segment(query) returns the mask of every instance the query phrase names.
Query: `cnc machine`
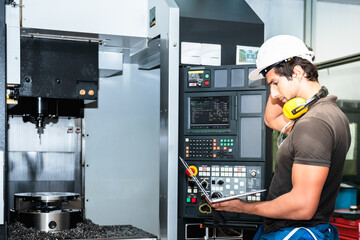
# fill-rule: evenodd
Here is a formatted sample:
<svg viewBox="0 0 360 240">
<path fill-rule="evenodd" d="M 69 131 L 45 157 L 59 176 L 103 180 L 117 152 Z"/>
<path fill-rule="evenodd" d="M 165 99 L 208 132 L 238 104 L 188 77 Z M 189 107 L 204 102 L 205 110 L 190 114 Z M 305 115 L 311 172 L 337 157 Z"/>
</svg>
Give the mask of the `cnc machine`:
<svg viewBox="0 0 360 240">
<path fill-rule="evenodd" d="M 1 85 L 2 96 L 7 99 L 6 108 L 2 110 L 1 128 L 2 136 L 0 153 L 3 179 L 0 202 L 0 239 L 49 239 L 56 238 L 79 239 L 139 239 L 176 238 L 176 211 L 169 203 L 177 203 L 177 190 L 169 187 L 173 182 L 176 187 L 177 176 L 171 160 L 177 157 L 177 149 L 168 146 L 177 145 L 178 94 L 170 94 L 178 89 L 178 6 L 172 1 L 139 0 L 128 2 L 109 0 L 100 2 L 83 0 L 77 1 L 9 0 L 2 0 L 0 10 L 1 36 L 0 47 Z"/>
</svg>

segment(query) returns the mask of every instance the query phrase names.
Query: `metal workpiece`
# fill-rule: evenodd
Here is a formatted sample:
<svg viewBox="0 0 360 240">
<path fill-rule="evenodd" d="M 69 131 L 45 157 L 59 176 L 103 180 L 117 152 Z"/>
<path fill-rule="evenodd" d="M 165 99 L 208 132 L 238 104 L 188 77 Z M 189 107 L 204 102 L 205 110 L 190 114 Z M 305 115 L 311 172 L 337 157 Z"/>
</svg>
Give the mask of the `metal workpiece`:
<svg viewBox="0 0 360 240">
<path fill-rule="evenodd" d="M 26 193 L 19 193 L 15 194 L 15 200 L 13 214 L 14 221 L 15 220 L 22 223 L 27 227 L 31 227 L 43 232 L 51 232 L 60 231 L 76 227 L 76 224 L 82 221 L 82 212 L 80 195 L 76 193 L 62 192 L 28 192 Z"/>
<path fill-rule="evenodd" d="M 44 202 L 64 201 L 73 200 L 78 198 L 79 196 L 80 195 L 76 193 L 62 192 L 29 192 L 25 193 L 19 193 L 15 194 L 16 199 L 17 198 L 21 198 L 24 200 L 31 200 L 36 201 L 36 200 Z"/>
<path fill-rule="evenodd" d="M 81 221 L 82 216 L 82 212 L 79 208 L 74 210 L 56 210 L 49 212 L 42 213 L 34 212 L 18 213 L 18 217 L 25 226 L 34 228 L 40 231 L 49 232 L 66 230 L 72 228 L 76 227 L 76 224 Z"/>
</svg>

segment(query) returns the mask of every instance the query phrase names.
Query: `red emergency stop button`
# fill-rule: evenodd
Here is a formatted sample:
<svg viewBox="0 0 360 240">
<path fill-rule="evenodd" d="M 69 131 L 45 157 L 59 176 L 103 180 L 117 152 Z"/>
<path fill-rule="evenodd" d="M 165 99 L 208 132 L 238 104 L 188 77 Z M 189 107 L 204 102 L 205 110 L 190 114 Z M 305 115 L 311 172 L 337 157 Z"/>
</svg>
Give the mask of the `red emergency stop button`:
<svg viewBox="0 0 360 240">
<path fill-rule="evenodd" d="M 207 86 L 209 86 L 210 82 L 208 81 L 206 81 L 203 83 Z"/>
<path fill-rule="evenodd" d="M 198 172 L 198 168 L 197 170 L 196 166 L 192 166 L 194 165 L 190 166 L 189 167 L 193 174 L 194 175 L 196 176 Z M 189 176 L 191 176 L 190 172 L 187 170 L 186 169 L 186 174 Z"/>
<path fill-rule="evenodd" d="M 197 198 L 196 200 L 196 198 L 191 198 L 191 202 L 194 203 L 196 203 Z"/>
</svg>

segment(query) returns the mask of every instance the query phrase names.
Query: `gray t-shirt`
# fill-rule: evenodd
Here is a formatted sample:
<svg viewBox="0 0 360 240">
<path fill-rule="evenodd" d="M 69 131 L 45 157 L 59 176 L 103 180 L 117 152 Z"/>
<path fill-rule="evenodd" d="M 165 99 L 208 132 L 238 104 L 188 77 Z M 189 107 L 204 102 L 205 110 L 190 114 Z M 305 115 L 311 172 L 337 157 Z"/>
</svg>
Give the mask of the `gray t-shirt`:
<svg viewBox="0 0 360 240">
<path fill-rule="evenodd" d="M 333 96 L 329 96 L 319 100 L 308 108 L 308 112 L 295 122 L 292 130 L 279 149 L 277 153 L 275 171 L 268 194 L 268 200 L 271 200 L 291 191 L 292 187 L 292 167 L 294 163 L 329 167 L 329 172 L 324 186 L 322 191 L 318 208 L 315 214 L 311 220 L 289 220 L 264 218 L 265 233 L 276 231 L 282 228 L 303 226 L 311 227 L 328 222 L 333 212 L 338 191 L 342 176 L 345 158 L 350 145 L 351 139 L 349 128 L 349 121 L 343 112 L 337 107 L 336 102 L 337 97 Z"/>
</svg>

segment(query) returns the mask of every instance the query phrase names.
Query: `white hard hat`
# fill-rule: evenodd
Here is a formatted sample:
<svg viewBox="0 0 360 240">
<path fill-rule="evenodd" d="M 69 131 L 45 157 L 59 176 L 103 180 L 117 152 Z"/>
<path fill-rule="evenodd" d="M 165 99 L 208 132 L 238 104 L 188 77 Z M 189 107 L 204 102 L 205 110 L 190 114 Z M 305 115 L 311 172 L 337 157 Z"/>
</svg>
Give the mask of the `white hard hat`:
<svg viewBox="0 0 360 240">
<path fill-rule="evenodd" d="M 309 61 L 312 63 L 312 59 L 314 55 L 314 53 L 308 49 L 306 45 L 298 38 L 293 36 L 287 35 L 279 35 L 271 38 L 264 42 L 260 48 L 256 62 L 257 69 L 253 71 L 249 74 L 249 80 L 256 80 L 264 78 L 261 72 L 265 69 L 271 66 L 274 67 L 274 64 L 280 63 L 280 62 L 293 57 L 300 57 Z"/>
</svg>

